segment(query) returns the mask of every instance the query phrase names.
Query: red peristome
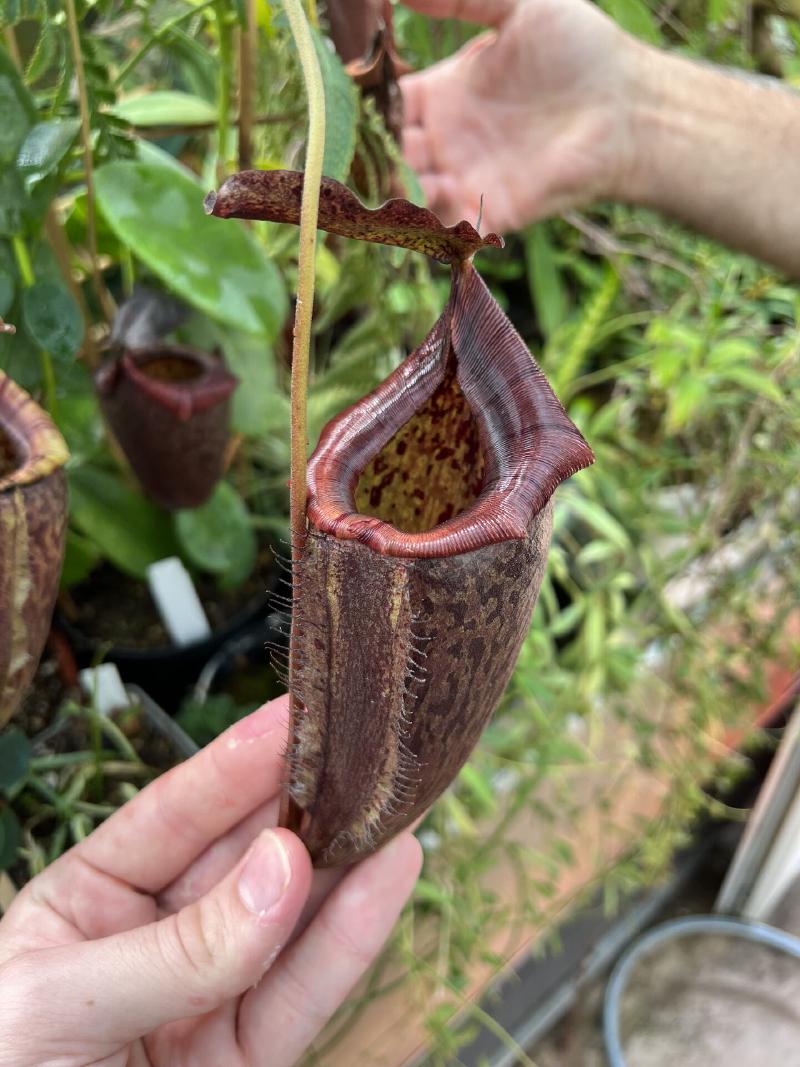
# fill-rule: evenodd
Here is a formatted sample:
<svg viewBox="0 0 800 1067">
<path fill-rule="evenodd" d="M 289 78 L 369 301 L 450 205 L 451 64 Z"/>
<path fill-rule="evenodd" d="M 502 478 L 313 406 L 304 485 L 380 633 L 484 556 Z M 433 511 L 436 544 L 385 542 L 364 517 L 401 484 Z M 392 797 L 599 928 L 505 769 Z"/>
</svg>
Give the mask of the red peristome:
<svg viewBox="0 0 800 1067">
<path fill-rule="evenodd" d="M 47 414 L 22 388 L 0 370 L 0 493 L 6 490 L 36 483 L 65 464 L 69 455 L 63 438 Z M 5 448 L 10 448 L 12 455 L 5 456 Z"/>
<path fill-rule="evenodd" d="M 321 181 L 318 228 L 348 238 L 391 245 L 418 251 L 442 262 L 455 263 L 469 258 L 483 247 L 503 247 L 502 238 L 495 234 L 481 235 L 466 220 L 448 228 L 430 211 L 403 199 L 389 200 L 377 209 L 368 209 L 345 185 L 325 176 Z M 270 171 L 243 171 L 228 178 L 217 192 L 210 192 L 204 202 L 206 213 L 223 218 L 238 218 L 299 224 L 304 175 L 300 172 L 274 170 Z"/>
<path fill-rule="evenodd" d="M 220 360 L 182 345 L 125 352 L 118 360 L 107 361 L 97 372 L 96 383 L 101 394 L 108 395 L 116 389 L 122 376 L 126 376 L 144 394 L 183 421 L 210 409 L 230 396 L 238 384 L 237 379 L 229 373 Z M 168 363 L 172 365 L 172 371 L 158 371 Z"/>
<path fill-rule="evenodd" d="M 455 270 L 451 299 L 432 331 L 415 352 L 374 392 L 338 416 L 325 428 L 308 467 L 310 526 L 339 539 L 360 541 L 384 556 L 423 558 L 448 557 L 526 535 L 532 518 L 543 509 L 561 481 L 593 462 L 592 451 L 566 413 L 523 342 L 472 267 L 468 263 Z M 478 427 L 486 469 L 478 498 L 458 515 L 426 531 L 406 533 L 379 518 L 359 513 L 355 504 L 355 487 L 364 469 L 430 397 L 442 381 L 453 359 L 459 385 Z"/>
</svg>

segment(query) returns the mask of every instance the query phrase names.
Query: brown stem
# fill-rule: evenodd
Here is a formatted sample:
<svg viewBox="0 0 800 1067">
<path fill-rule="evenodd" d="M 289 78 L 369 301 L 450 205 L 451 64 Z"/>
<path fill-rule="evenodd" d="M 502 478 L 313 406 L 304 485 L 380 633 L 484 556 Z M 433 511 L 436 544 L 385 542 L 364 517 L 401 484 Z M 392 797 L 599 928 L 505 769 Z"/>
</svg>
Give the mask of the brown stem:
<svg viewBox="0 0 800 1067">
<path fill-rule="evenodd" d="M 104 314 L 110 323 L 116 311 L 113 301 L 103 283 L 98 265 L 92 147 L 91 146 L 91 133 L 90 112 L 84 67 L 75 4 L 75 0 L 66 0 L 66 13 L 78 91 L 87 200 L 87 240 L 91 262 L 91 273 L 96 296 Z"/>
<path fill-rule="evenodd" d="M 249 170 L 252 166 L 253 156 L 252 135 L 254 120 L 255 77 L 254 77 L 257 48 L 257 23 L 256 0 L 246 0 L 245 12 L 246 16 L 245 26 L 240 33 L 239 62 L 239 170 Z"/>
<path fill-rule="evenodd" d="M 84 323 L 84 337 L 83 348 L 86 365 L 91 369 L 95 369 L 99 364 L 99 353 L 91 332 L 91 318 L 82 289 L 76 282 L 73 276 L 70 264 L 70 247 L 56 216 L 54 208 L 51 204 L 45 217 L 45 232 L 63 279 L 80 310 Z"/>
</svg>

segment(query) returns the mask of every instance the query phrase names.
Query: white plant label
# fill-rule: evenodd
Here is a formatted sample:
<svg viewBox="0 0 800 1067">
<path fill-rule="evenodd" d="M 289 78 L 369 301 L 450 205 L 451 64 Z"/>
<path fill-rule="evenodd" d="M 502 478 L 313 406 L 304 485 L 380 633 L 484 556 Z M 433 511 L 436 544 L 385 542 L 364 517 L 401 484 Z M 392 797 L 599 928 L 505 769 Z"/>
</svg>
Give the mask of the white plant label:
<svg viewBox="0 0 800 1067">
<path fill-rule="evenodd" d="M 162 621 L 174 645 L 185 646 L 211 637 L 211 629 L 190 575 L 178 557 L 168 557 L 150 565 L 147 569 L 148 585 Z"/>
</svg>

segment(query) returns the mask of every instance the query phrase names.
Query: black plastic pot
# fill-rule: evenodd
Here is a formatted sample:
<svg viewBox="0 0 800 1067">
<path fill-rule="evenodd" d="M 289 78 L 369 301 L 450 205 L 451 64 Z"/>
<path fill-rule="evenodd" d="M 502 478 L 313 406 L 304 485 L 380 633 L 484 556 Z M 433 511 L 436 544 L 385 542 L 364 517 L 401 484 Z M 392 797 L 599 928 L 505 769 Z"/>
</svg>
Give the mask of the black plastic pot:
<svg viewBox="0 0 800 1067">
<path fill-rule="evenodd" d="M 266 683 L 263 692 L 259 691 L 258 699 L 263 702 L 276 696 L 286 688 L 272 663 L 285 659 L 288 640 L 284 627 L 273 617 L 270 622 L 272 632 L 270 649 L 266 648 L 258 633 L 246 632 L 234 637 L 221 646 L 205 665 L 198 678 L 192 694 L 195 701 L 202 704 L 211 696 L 224 691 L 227 684 L 238 673 L 253 668 L 264 671 Z"/>
<path fill-rule="evenodd" d="M 117 666 L 124 681 L 141 687 L 171 714 L 177 712 L 182 701 L 194 685 L 207 662 L 230 640 L 245 634 L 261 645 L 282 640 L 276 629 L 276 620 L 269 607 L 269 592 L 265 591 L 257 600 L 248 604 L 208 638 L 182 647 L 171 646 L 145 650 L 111 646 L 82 632 L 59 611 L 54 620 L 54 627 L 66 637 L 73 651 L 78 666 L 84 668 L 101 662 L 111 662 Z"/>
</svg>

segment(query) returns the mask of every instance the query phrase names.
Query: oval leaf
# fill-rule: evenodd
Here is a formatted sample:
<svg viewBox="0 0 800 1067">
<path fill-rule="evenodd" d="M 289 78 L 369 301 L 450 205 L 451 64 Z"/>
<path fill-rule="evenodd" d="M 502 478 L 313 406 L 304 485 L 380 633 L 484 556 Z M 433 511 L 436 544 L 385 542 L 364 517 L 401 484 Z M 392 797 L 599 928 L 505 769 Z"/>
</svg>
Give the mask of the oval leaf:
<svg viewBox="0 0 800 1067">
<path fill-rule="evenodd" d="M 243 500 L 228 482 L 220 482 L 208 502 L 199 508 L 177 512 L 175 516 L 175 529 L 184 554 L 199 568 L 219 575 L 226 585 L 237 585 L 249 575 L 254 564 L 257 550 L 256 538 L 250 522 L 249 513 Z"/>
<path fill-rule="evenodd" d="M 22 302 L 23 318 L 27 331 L 36 344 L 57 359 L 68 360 L 76 354 L 83 338 L 84 329 L 80 311 L 70 293 L 63 287 L 51 281 L 41 281 L 23 291 Z"/>
<path fill-rule="evenodd" d="M 36 113 L 31 99 L 20 78 L 19 74 L 10 57 L 4 50 L 0 48 L 0 164 L 10 164 L 15 160 L 18 151 L 28 131 L 35 121 Z"/>
<path fill-rule="evenodd" d="M 180 126 L 204 125 L 217 122 L 217 108 L 204 98 L 186 92 L 162 90 L 121 100 L 111 111 L 117 117 L 137 127 Z"/>
<path fill-rule="evenodd" d="M 217 319 L 250 332 L 276 336 L 289 308 L 283 282 L 274 264 L 251 235 L 242 227 L 221 227 L 203 214 L 202 186 L 187 170 L 143 160 L 116 161 L 99 168 L 95 177 L 98 204 L 115 234 L 170 288 L 194 306 Z"/>
<path fill-rule="evenodd" d="M 349 172 L 355 150 L 358 113 L 357 92 L 355 84 L 346 72 L 339 58 L 328 41 L 312 30 L 313 39 L 318 58 L 325 91 L 325 142 L 322 172 L 327 176 L 343 182 Z"/>
<path fill-rule="evenodd" d="M 28 191 L 40 181 L 55 171 L 72 145 L 80 127 L 80 120 L 75 118 L 40 122 L 31 128 L 21 146 L 17 158 L 17 168 L 22 175 Z"/>
<path fill-rule="evenodd" d="M 99 547 L 103 555 L 125 573 L 144 580 L 148 566 L 162 558 L 179 554 L 170 522 L 166 515 L 107 471 L 85 465 L 69 470 L 70 502 L 71 518 L 87 538 Z"/>
</svg>

